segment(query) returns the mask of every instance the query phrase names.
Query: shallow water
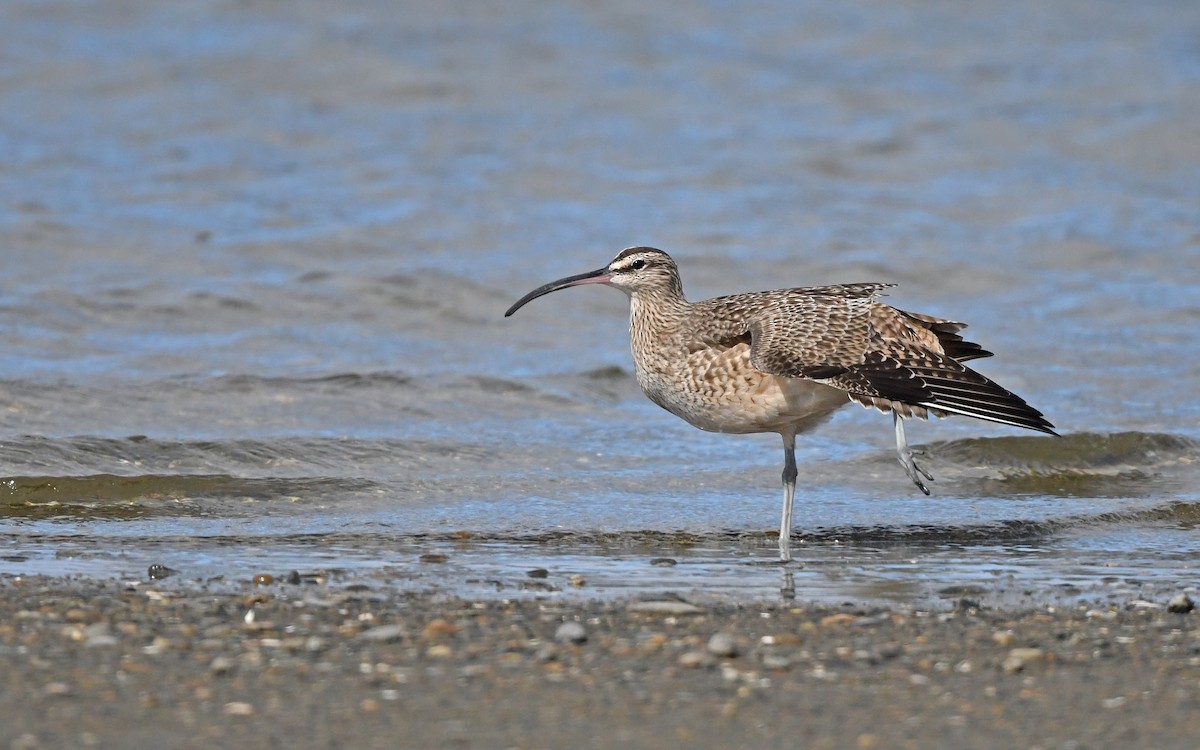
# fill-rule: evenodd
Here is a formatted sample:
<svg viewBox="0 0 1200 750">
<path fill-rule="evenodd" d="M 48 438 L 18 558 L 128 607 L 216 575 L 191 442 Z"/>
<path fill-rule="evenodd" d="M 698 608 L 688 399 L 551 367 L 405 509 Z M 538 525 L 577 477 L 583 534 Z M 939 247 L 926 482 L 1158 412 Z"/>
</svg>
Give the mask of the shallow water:
<svg viewBox="0 0 1200 750">
<path fill-rule="evenodd" d="M 1190 3 L 1010 5 L 765 3 L 759 6 L 607 3 L 398 9 L 390 3 L 17 2 L 0 7 L 0 238 L 0 472 L 0 573 L 145 576 L 149 564 L 169 565 L 182 581 L 325 569 L 345 579 L 474 595 L 600 595 L 674 591 L 691 595 L 846 600 L 1147 598 L 1196 584 L 1200 353 L 1200 9 Z M 1066 437 L 1055 439 L 959 419 L 909 427 L 936 478 L 931 498 L 916 493 L 893 458 L 887 419 L 852 406 L 799 443 L 798 556 L 790 585 L 773 559 L 781 461 L 778 438 L 701 434 L 644 400 L 631 378 L 622 296 L 608 289 L 576 289 L 538 300 L 507 321 L 502 310 L 536 284 L 596 267 L 630 244 L 659 244 L 679 260 L 690 296 L 844 281 L 892 281 L 898 307 L 970 321 L 969 337 L 998 354 L 978 367 L 1043 410 Z"/>
</svg>

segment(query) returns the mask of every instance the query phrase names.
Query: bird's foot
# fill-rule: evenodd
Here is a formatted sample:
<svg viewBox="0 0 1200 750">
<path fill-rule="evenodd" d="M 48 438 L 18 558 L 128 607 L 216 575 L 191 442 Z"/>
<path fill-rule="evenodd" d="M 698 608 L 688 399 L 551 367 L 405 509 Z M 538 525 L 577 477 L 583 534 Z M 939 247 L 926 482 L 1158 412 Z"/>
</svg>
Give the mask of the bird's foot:
<svg viewBox="0 0 1200 750">
<path fill-rule="evenodd" d="M 927 471 L 916 463 L 913 450 L 904 450 L 899 453 L 898 459 L 909 477 L 918 488 L 926 495 L 930 495 L 930 491 L 921 479 L 923 478 L 928 481 L 934 481 L 934 477 Z"/>
</svg>

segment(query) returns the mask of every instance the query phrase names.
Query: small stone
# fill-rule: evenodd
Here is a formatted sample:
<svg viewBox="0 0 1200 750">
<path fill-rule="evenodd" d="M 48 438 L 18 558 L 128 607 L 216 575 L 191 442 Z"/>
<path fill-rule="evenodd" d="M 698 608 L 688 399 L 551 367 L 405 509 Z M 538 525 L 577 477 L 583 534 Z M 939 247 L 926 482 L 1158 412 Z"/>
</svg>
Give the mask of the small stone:
<svg viewBox="0 0 1200 750">
<path fill-rule="evenodd" d="M 1014 645 L 1016 641 L 1015 633 L 1011 630 L 1004 630 L 1002 631 L 997 631 L 992 634 L 993 641 L 998 645 L 1006 647 L 1010 647 Z"/>
<path fill-rule="evenodd" d="M 111 634 L 111 626 L 106 622 L 97 622 L 83 628 L 82 634 L 85 647 L 101 647 L 117 645 L 119 642 L 117 638 Z"/>
<path fill-rule="evenodd" d="M 717 633 L 711 636 L 707 644 L 707 651 L 717 657 L 736 657 L 738 653 L 736 641 L 733 635 L 728 633 Z"/>
<path fill-rule="evenodd" d="M 419 556 L 419 561 L 423 563 L 444 563 L 448 561 L 448 556 L 440 553 L 426 553 Z"/>
<path fill-rule="evenodd" d="M 422 629 L 421 634 L 422 638 L 429 639 L 435 639 L 452 636 L 459 632 L 459 628 L 445 619 L 438 618 L 431 621 Z"/>
<path fill-rule="evenodd" d="M 708 654 L 698 651 L 689 651 L 682 654 L 678 659 L 678 663 L 681 667 L 690 668 L 699 668 L 713 665 L 713 658 Z"/>
<path fill-rule="evenodd" d="M 43 693 L 48 697 L 62 697 L 70 695 L 72 691 L 71 687 L 66 682 L 50 682 L 44 686 Z"/>
<path fill-rule="evenodd" d="M 1167 605 L 1168 612 L 1179 614 L 1186 614 L 1192 612 L 1195 608 L 1195 602 L 1189 597 L 1187 593 L 1181 592 L 1170 599 Z"/>
<path fill-rule="evenodd" d="M 534 568 L 526 572 L 526 574 L 529 578 L 540 579 L 548 578 L 549 574 L 548 570 L 544 568 Z"/>
<path fill-rule="evenodd" d="M 76 623 L 86 622 L 92 619 L 93 615 L 86 610 L 78 608 L 73 608 L 66 611 L 64 617 L 66 621 Z"/>
<path fill-rule="evenodd" d="M 224 705 L 223 711 L 226 715 L 233 716 L 249 717 L 255 715 L 255 710 L 253 704 L 242 702 L 229 702 Z"/>
<path fill-rule="evenodd" d="M 176 574 L 178 571 L 172 569 L 165 565 L 159 564 L 153 564 L 148 567 L 147 575 L 150 580 L 157 580 L 166 578 Z"/>
<path fill-rule="evenodd" d="M 586 580 L 581 574 L 574 574 L 569 576 L 568 577 L 568 582 L 572 587 L 580 588 L 586 585 Z"/>
<path fill-rule="evenodd" d="M 588 637 L 583 625 L 574 621 L 568 621 L 560 624 L 555 633 L 554 637 L 556 641 L 563 643 L 568 643 L 581 644 L 587 641 Z"/>
<path fill-rule="evenodd" d="M 767 654 L 762 657 L 761 662 L 764 669 L 773 670 L 786 670 L 791 668 L 791 660 L 785 656 L 774 654 Z"/>
<path fill-rule="evenodd" d="M 683 601 L 666 599 L 668 600 L 651 600 L 635 602 L 628 605 L 627 611 L 646 614 L 681 615 L 690 615 L 699 614 L 704 611 L 700 607 Z"/>
<path fill-rule="evenodd" d="M 401 639 L 405 634 L 405 629 L 402 625 L 395 624 L 374 627 L 362 632 L 358 637 L 364 640 L 376 642 L 391 642 Z"/>
<path fill-rule="evenodd" d="M 217 656 L 210 662 L 209 669 L 214 675 L 225 675 L 230 673 L 234 670 L 235 664 L 231 659 L 225 656 Z"/>
<path fill-rule="evenodd" d="M 650 565 L 657 566 L 669 567 L 677 565 L 677 561 L 673 558 L 659 557 L 657 558 L 653 558 L 649 561 Z"/>
<path fill-rule="evenodd" d="M 12 740 L 9 746 L 9 750 L 35 750 L 41 746 L 36 735 L 30 733 L 26 733 Z"/>
<path fill-rule="evenodd" d="M 88 636 L 84 642 L 84 646 L 88 648 L 103 647 L 108 647 L 118 645 L 120 641 L 116 637 L 106 633 Z"/>
<path fill-rule="evenodd" d="M 1014 648 L 1009 653 L 1003 663 L 1003 670 L 1010 673 L 1021 671 L 1028 663 L 1042 659 L 1044 655 L 1043 650 L 1036 648 Z"/>
<path fill-rule="evenodd" d="M 252 580 L 254 585 L 269 585 L 274 583 L 275 579 L 273 575 L 264 573 L 261 573 L 254 576 Z"/>
</svg>

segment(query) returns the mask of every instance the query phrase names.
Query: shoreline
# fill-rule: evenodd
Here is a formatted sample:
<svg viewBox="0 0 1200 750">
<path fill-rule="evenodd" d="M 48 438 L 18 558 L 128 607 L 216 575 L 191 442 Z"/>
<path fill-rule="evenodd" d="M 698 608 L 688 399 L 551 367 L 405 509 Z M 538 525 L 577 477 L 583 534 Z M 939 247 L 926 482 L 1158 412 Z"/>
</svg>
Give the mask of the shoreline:
<svg viewBox="0 0 1200 750">
<path fill-rule="evenodd" d="M 474 599 L 396 591 L 369 585 L 140 584 L 99 578 L 0 577 L 0 700 L 6 720 L 0 728 L 0 747 L 197 747 L 286 744 L 297 747 L 542 747 L 553 746 L 891 748 L 970 747 L 1195 747 L 1194 729 L 1184 718 L 1200 708 L 1200 614 L 1168 612 L 1167 602 L 1131 602 L 1123 606 L 987 609 L 965 599 L 949 612 L 902 606 L 836 606 L 785 602 L 705 603 L 670 597 L 594 600 Z"/>
</svg>

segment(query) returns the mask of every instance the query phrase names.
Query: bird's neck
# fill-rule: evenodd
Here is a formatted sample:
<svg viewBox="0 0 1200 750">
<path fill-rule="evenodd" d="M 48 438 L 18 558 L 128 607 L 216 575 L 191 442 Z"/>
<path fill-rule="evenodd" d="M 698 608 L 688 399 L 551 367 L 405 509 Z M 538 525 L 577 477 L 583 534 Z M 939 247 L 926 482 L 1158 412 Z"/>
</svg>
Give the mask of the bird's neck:
<svg viewBox="0 0 1200 750">
<path fill-rule="evenodd" d="M 675 328 L 687 318 L 689 304 L 680 290 L 657 290 L 653 292 L 636 292 L 630 295 L 630 323 L 631 331 L 665 331 Z"/>
</svg>

